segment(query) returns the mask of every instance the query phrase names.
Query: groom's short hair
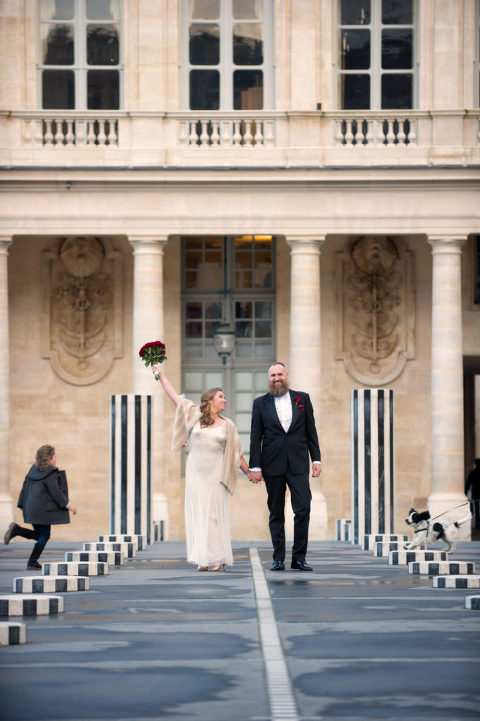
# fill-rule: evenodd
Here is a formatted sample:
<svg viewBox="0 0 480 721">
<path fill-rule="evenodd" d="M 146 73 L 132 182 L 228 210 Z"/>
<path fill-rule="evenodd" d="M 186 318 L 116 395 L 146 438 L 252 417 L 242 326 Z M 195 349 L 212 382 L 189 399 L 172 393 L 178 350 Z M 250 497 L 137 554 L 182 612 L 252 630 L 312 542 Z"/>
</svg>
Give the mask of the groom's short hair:
<svg viewBox="0 0 480 721">
<path fill-rule="evenodd" d="M 269 369 L 274 366 L 276 365 L 280 365 L 286 370 L 287 368 L 285 364 L 281 361 L 274 361 L 269 367 Z"/>
</svg>

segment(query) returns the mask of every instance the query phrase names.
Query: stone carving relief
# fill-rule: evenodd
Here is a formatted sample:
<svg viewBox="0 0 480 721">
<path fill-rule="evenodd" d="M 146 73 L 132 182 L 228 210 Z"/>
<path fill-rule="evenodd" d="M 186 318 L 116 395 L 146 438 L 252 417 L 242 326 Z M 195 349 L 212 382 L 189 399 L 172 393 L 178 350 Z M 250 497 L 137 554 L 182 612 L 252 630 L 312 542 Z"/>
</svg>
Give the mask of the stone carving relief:
<svg viewBox="0 0 480 721">
<path fill-rule="evenodd" d="M 413 271 L 413 254 L 407 250 L 403 239 L 384 236 L 363 236 L 350 242 L 344 251 L 337 256 L 337 300 L 338 358 L 343 360 L 347 371 L 355 380 L 365 385 L 380 386 L 392 381 L 401 374 L 408 359 L 414 358 L 414 341 L 415 313 Z"/>
<path fill-rule="evenodd" d="M 63 380 L 76 385 L 85 385 L 97 382 L 107 374 L 116 358 L 121 356 L 122 341 L 121 304 L 122 283 L 121 274 L 121 254 L 114 250 L 109 239 L 90 236 L 69 236 L 61 239 L 56 249 L 45 251 L 46 319 L 48 328 L 44 336 L 49 342 L 43 356 L 50 358 L 53 369 Z"/>
</svg>

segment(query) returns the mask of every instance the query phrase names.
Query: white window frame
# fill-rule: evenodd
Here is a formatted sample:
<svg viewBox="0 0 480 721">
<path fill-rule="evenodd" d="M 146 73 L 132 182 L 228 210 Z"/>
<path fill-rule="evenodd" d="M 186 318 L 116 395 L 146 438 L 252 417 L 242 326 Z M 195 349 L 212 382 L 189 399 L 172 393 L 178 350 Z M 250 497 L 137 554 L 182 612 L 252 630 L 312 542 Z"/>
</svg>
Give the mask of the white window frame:
<svg viewBox="0 0 480 721">
<path fill-rule="evenodd" d="M 413 86 L 412 91 L 412 109 L 418 108 L 418 19 L 419 13 L 418 0 L 413 0 L 413 23 L 409 25 L 402 24 L 394 25 L 382 25 L 382 0 L 371 0 L 371 22 L 367 25 L 341 25 L 341 0 L 337 0 L 336 21 L 335 64 L 335 100 L 337 109 L 341 109 L 339 88 L 341 75 L 350 74 L 364 74 L 370 76 L 370 107 L 362 110 L 381 110 L 381 75 L 386 74 L 401 74 L 403 69 L 395 69 L 389 70 L 381 68 L 382 40 L 382 28 L 408 29 L 413 28 L 412 69 Z M 370 68 L 363 70 L 344 70 L 340 68 L 339 61 L 340 42 L 342 29 L 370 29 L 371 49 Z M 402 72 L 410 72 L 408 69 Z"/>
<path fill-rule="evenodd" d="M 88 24 L 108 24 L 108 21 L 91 19 L 86 17 L 86 0 L 74 0 L 75 8 L 74 18 L 70 20 L 51 20 L 47 24 L 72 24 L 74 33 L 74 61 L 72 65 L 45 65 L 42 61 L 43 48 L 41 26 L 48 22 L 42 23 L 40 17 L 40 0 L 38 0 L 38 11 L 37 15 L 39 58 L 37 69 L 37 101 L 39 109 L 43 109 L 43 90 L 42 75 L 44 70 L 68 70 L 74 73 L 75 110 L 87 110 L 88 95 L 87 90 L 87 72 L 91 70 L 105 70 L 109 68 L 119 72 L 119 109 L 123 108 L 123 48 L 122 19 L 122 2 L 119 3 L 119 16 L 117 20 L 110 22 L 118 26 L 119 32 L 119 65 L 87 65 L 87 56 L 86 29 Z"/>
<path fill-rule="evenodd" d="M 263 70 L 263 110 L 274 109 L 274 73 L 273 50 L 273 0 L 264 0 L 263 34 L 264 46 L 264 56 L 262 65 L 236 66 L 233 61 L 233 45 L 232 28 L 234 23 L 238 22 L 242 24 L 259 21 L 239 20 L 233 18 L 233 0 L 220 0 L 220 9 L 221 15 L 219 20 L 195 20 L 198 22 L 216 24 L 220 25 L 220 60 L 218 65 L 191 65 L 189 58 L 189 0 L 182 0 L 181 9 L 181 61 L 180 84 L 180 101 L 182 110 L 190 110 L 190 87 L 189 78 L 191 69 L 219 70 L 220 78 L 220 86 L 219 111 L 246 112 L 233 109 L 234 96 L 233 89 L 233 73 L 236 69 L 247 70 Z"/>
</svg>

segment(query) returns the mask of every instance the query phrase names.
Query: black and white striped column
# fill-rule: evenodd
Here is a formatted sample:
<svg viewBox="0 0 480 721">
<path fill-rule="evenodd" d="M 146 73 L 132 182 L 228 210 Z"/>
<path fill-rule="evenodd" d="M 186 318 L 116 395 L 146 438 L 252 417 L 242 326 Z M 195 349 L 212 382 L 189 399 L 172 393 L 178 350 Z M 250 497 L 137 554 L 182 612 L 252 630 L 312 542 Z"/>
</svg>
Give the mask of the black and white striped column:
<svg viewBox="0 0 480 721">
<path fill-rule="evenodd" d="M 151 544 L 151 505 L 152 397 L 148 395 L 111 395 L 110 492 L 110 534 L 140 534 L 146 536 L 147 544 Z"/>
<path fill-rule="evenodd" d="M 352 461 L 351 474 L 352 502 L 352 544 L 361 543 L 365 534 L 394 534 L 394 454 L 393 421 L 394 407 L 392 390 L 384 389 L 356 389 L 351 391 L 351 457 Z"/>
</svg>

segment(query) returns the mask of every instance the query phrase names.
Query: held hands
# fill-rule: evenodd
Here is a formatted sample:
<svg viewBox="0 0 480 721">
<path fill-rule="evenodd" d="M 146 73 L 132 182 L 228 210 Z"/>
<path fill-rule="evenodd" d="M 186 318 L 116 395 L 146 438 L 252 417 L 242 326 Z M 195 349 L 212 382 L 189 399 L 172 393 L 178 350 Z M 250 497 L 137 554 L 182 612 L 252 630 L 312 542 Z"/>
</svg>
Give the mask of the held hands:
<svg viewBox="0 0 480 721">
<path fill-rule="evenodd" d="M 250 482 L 257 484 L 262 482 L 263 480 L 261 471 L 249 471 L 247 475 Z"/>
</svg>

